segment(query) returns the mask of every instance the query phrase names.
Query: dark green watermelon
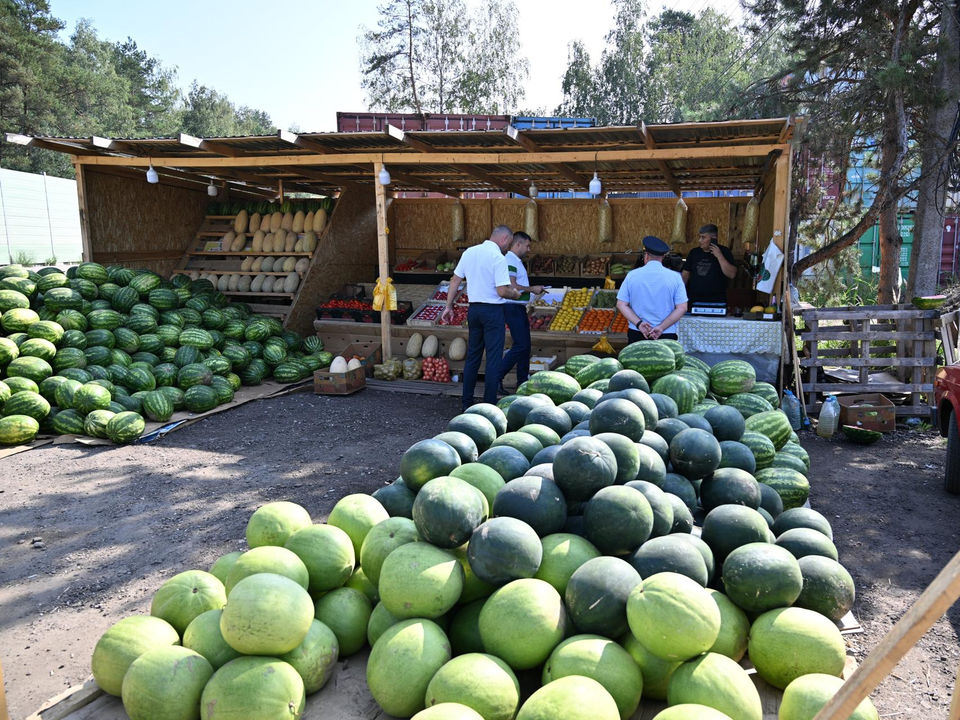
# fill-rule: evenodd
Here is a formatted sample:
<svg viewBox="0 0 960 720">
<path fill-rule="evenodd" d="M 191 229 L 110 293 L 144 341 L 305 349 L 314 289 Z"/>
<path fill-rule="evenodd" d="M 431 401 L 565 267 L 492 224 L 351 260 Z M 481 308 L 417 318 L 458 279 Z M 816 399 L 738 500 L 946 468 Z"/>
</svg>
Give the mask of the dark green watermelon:
<svg viewBox="0 0 960 720">
<path fill-rule="evenodd" d="M 616 457 L 607 445 L 596 439 L 585 437 L 572 439 L 561 447 L 553 462 L 555 480 L 566 498 L 572 501 L 585 501 L 594 495 L 597 490 L 615 483 L 617 475 L 617 466 Z"/>
<path fill-rule="evenodd" d="M 631 565 L 622 559 L 605 556 L 589 560 L 578 568 L 569 579 L 564 596 L 565 603 L 573 623 L 580 633 L 594 634 L 613 639 L 618 638 L 629 630 L 626 613 L 627 600 L 632 590 L 641 583 L 641 577 Z"/>
<path fill-rule="evenodd" d="M 495 517 L 512 517 L 527 523 L 541 537 L 558 532 L 563 528 L 568 512 L 567 504 L 563 494 L 554 481 L 534 476 L 524 476 L 511 480 L 498 490 L 491 511 Z"/>
</svg>

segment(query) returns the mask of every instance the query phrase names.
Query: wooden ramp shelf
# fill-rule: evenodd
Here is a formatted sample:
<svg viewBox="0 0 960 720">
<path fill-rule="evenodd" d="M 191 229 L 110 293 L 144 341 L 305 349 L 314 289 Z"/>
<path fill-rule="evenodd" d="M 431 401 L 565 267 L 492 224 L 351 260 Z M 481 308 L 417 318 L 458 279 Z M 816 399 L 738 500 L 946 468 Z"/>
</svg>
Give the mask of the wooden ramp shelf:
<svg viewBox="0 0 960 720">
<path fill-rule="evenodd" d="M 327 239 L 336 215 L 337 203 L 330 214 L 323 230 L 317 237 L 317 249 L 313 252 L 255 252 L 251 249 L 235 252 L 227 252 L 214 248 L 220 239 L 232 229 L 236 215 L 206 215 L 181 258 L 173 274 L 188 273 L 212 274 L 218 277 L 224 275 L 286 277 L 293 271 L 299 276 L 299 283 L 295 292 L 261 292 L 234 290 L 223 290 L 224 294 L 238 302 L 247 302 L 256 313 L 277 317 L 286 325 L 302 293 L 306 278 L 320 254 L 321 244 Z M 298 260 L 306 257 L 310 261 L 306 270 L 276 271 L 259 272 L 241 269 L 244 259 L 253 257 L 293 258 Z M 298 239 L 303 239 L 305 233 L 294 233 Z"/>
</svg>

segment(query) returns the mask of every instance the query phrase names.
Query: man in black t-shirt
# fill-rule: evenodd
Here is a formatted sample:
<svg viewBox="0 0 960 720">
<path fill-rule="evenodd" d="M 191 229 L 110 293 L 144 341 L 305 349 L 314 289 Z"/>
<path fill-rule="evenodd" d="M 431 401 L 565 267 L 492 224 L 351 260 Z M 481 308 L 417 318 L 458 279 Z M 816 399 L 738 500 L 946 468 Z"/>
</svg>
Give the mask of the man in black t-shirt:
<svg viewBox="0 0 960 720">
<path fill-rule="evenodd" d="M 708 224 L 699 229 L 699 247 L 691 250 L 682 268 L 683 281 L 687 286 L 687 292 L 690 303 L 725 303 L 727 280 L 735 277 L 737 271 L 732 254 L 728 248 L 720 246 L 717 241 L 718 229 L 716 225 Z"/>
</svg>

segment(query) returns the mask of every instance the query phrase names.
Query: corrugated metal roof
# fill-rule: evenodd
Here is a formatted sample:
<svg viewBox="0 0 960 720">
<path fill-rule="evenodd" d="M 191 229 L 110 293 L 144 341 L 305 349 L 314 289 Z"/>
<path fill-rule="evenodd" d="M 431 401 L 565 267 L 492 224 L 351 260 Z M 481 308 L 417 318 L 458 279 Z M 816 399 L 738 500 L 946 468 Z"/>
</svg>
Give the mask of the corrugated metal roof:
<svg viewBox="0 0 960 720">
<path fill-rule="evenodd" d="M 388 169 L 397 177 L 390 190 L 405 191 L 447 189 L 451 192 L 521 190 L 534 181 L 543 192 L 583 190 L 596 169 L 604 181 L 605 190 L 667 190 L 673 183 L 684 191 L 753 188 L 760 182 L 769 152 L 779 152 L 798 124 L 796 119 L 780 118 L 742 121 L 578 128 L 430 131 L 406 131 L 388 125 L 383 132 L 299 133 L 279 132 L 275 135 L 209 138 L 200 139 L 184 135 L 167 138 L 71 138 L 50 136 L 29 138 L 8 133 L 8 141 L 76 154 L 145 159 L 211 158 L 210 166 L 181 167 L 167 174 L 206 183 L 210 177 L 273 192 L 282 180 L 288 189 L 326 191 L 353 184 L 372 185 L 371 153 L 409 154 L 416 164 L 392 159 Z M 578 161 L 470 165 L 469 154 L 576 153 L 650 149 L 675 150 L 730 147 L 757 146 L 757 151 L 747 156 L 679 157 L 662 160 L 643 159 Z M 332 154 L 367 155 L 335 164 L 307 164 L 270 163 L 272 156 L 328 156 Z M 425 164 L 423 154 L 463 155 L 460 162 Z M 263 165 L 229 164 L 230 157 L 262 159 Z"/>
</svg>

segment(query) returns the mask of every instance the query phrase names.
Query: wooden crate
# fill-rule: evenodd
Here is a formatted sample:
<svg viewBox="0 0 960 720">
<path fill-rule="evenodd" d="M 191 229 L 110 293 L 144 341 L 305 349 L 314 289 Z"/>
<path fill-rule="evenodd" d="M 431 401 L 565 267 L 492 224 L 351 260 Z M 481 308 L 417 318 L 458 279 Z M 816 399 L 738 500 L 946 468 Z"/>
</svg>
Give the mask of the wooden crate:
<svg viewBox="0 0 960 720">
<path fill-rule="evenodd" d="M 909 396 L 906 402 L 896 407 L 896 415 L 927 417 L 935 401 L 933 382 L 936 369 L 936 322 L 939 316 L 939 310 L 919 310 L 909 304 L 895 305 L 859 306 L 800 310 L 805 327 L 799 334 L 799 338 L 805 345 L 804 355 L 799 364 L 808 371 L 803 389 L 807 396 L 807 414 L 819 413 L 822 393 L 889 393 Z M 856 376 L 856 382 L 822 382 L 818 374 L 825 367 L 845 369 Z M 889 367 L 895 376 L 886 380 L 871 379 L 870 374 Z M 824 347 L 823 342 L 841 342 L 841 347 Z M 894 354 L 890 357 L 879 357 L 879 353 Z M 894 344 L 877 345 L 881 342 Z"/>
<path fill-rule="evenodd" d="M 366 387 L 366 376 L 363 367 L 341 373 L 330 372 L 329 368 L 314 372 L 314 393 L 320 395 L 347 395 L 352 394 Z"/>
<path fill-rule="evenodd" d="M 594 255 L 587 255 L 581 258 L 580 267 L 582 277 L 596 277 L 601 278 L 607 276 L 609 272 L 611 254 L 598 254 Z M 600 273 L 587 273 L 587 266 L 588 262 L 601 263 L 602 267 Z"/>
</svg>

